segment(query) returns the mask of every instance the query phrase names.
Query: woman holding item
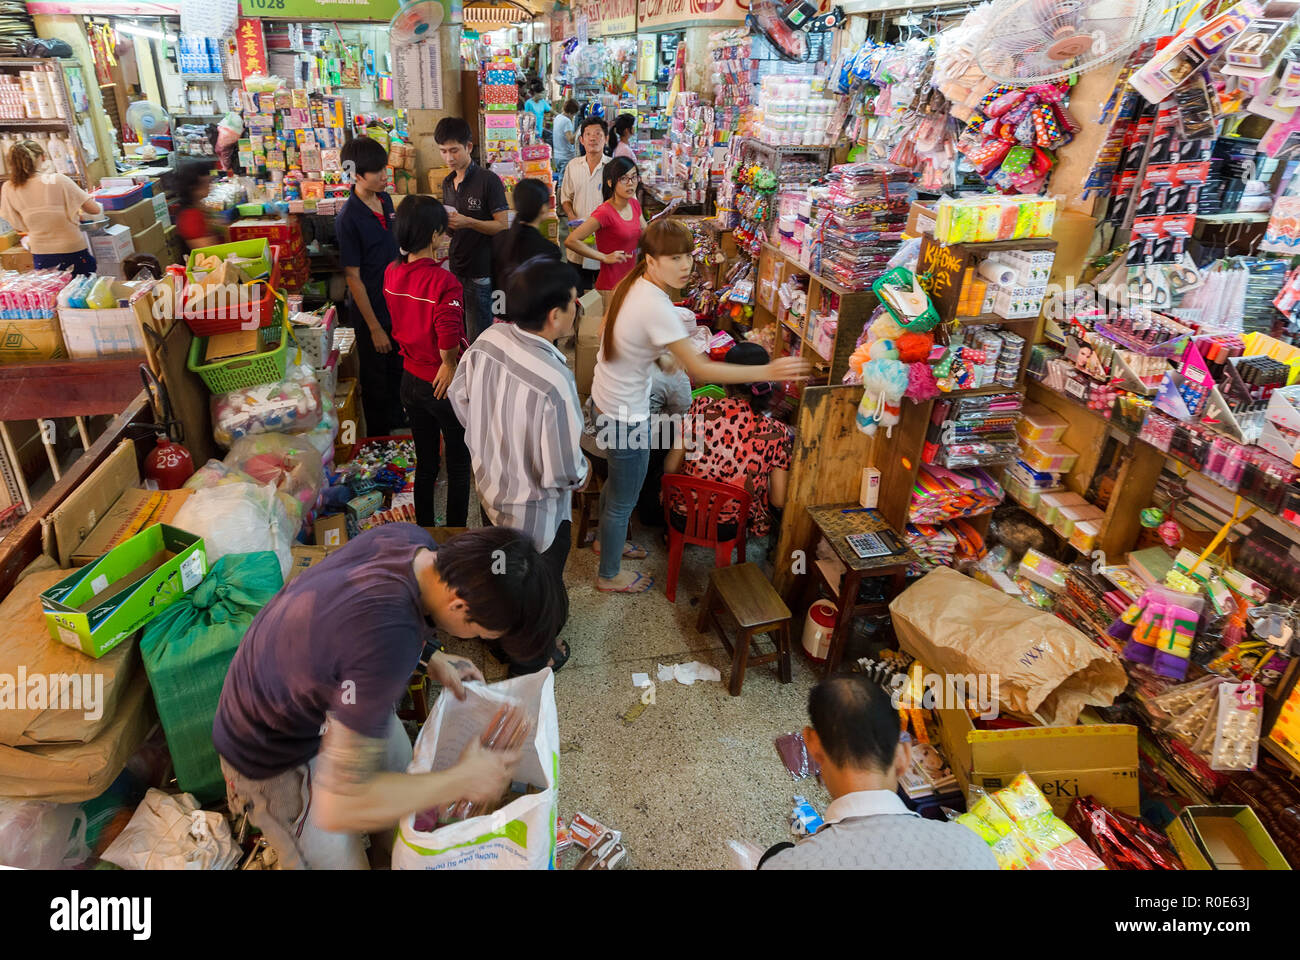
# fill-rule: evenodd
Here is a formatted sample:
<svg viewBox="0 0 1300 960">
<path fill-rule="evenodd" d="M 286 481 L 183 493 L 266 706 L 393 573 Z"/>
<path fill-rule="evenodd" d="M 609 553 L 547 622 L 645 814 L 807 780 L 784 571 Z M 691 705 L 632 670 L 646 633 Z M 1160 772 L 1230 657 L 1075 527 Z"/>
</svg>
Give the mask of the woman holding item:
<svg viewBox="0 0 1300 960">
<path fill-rule="evenodd" d="M 7 156 L 9 180 L 0 192 L 0 215 L 18 231 L 26 234 L 26 245 L 32 256 L 35 269 L 71 269 L 77 275 L 96 273 L 96 260 L 89 250 L 87 237 L 81 230 L 79 214 L 100 215 L 103 208 L 69 177 L 50 168 L 44 148 L 33 140 L 23 140 L 12 146 Z"/>
<path fill-rule="evenodd" d="M 629 517 L 637 502 L 647 472 L 650 454 L 649 401 L 652 368 L 662 352 L 669 351 L 696 383 L 730 384 L 807 379 L 812 364 L 804 358 L 790 357 L 755 366 L 707 361 L 686 334 L 681 313 L 671 298 L 687 284 L 693 268 L 694 243 L 690 230 L 678 220 L 662 219 L 649 226 L 642 239 L 643 257 L 618 285 L 609 301 L 591 394 L 596 410 L 597 441 L 608 462 L 608 478 L 601 491 L 598 548 L 601 557 L 596 588 L 604 592 L 642 593 L 654 585 L 651 577 L 621 570 L 621 558 L 638 559 L 646 554 L 626 541 Z"/>
<path fill-rule="evenodd" d="M 623 157 L 608 161 L 603 170 L 602 193 L 604 200 L 578 228 L 570 233 L 565 242 L 566 249 L 576 254 L 592 256 L 591 248 L 583 242 L 594 233 L 596 244 L 595 258 L 602 264 L 594 288 L 600 292 L 608 313 L 613 291 L 633 269 L 638 243 L 646 225 L 639 202 L 635 197 L 640 180 L 635 163 Z"/>
<path fill-rule="evenodd" d="M 434 491 L 440 463 L 439 440 L 446 455 L 448 479 L 446 526 L 465 527 L 467 523 L 471 459 L 464 438 L 464 430 L 447 395 L 456 369 L 464 334 L 463 292 L 461 282 L 434 261 L 434 251 L 447 229 L 448 217 L 442 202 L 425 195 L 406 196 L 397 211 L 393 231 L 399 247 L 399 258 L 387 267 L 384 278 L 384 296 L 392 323 L 392 335 L 400 350 L 403 366 L 399 397 L 410 422 L 416 452 L 415 507 L 419 526 L 435 526 Z"/>
</svg>

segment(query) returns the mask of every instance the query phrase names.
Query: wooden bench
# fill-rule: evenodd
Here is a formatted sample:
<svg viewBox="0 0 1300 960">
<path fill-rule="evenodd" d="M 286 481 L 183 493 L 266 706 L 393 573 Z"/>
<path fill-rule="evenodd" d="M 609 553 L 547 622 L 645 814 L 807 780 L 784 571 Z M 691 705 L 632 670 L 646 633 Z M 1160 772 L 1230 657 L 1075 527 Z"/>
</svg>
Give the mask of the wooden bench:
<svg viewBox="0 0 1300 960">
<path fill-rule="evenodd" d="M 782 683 L 792 682 L 790 625 L 791 613 L 775 589 L 754 563 L 741 564 L 712 569 L 697 623 L 697 630 L 702 632 L 711 626 L 733 658 L 729 687 L 731 695 L 738 696 L 741 691 L 746 667 L 779 661 L 778 673 Z M 776 648 L 773 652 L 750 657 L 750 648 L 757 634 L 769 633 L 775 640 Z M 734 647 L 717 615 L 723 609 L 736 621 L 739 631 Z"/>
</svg>

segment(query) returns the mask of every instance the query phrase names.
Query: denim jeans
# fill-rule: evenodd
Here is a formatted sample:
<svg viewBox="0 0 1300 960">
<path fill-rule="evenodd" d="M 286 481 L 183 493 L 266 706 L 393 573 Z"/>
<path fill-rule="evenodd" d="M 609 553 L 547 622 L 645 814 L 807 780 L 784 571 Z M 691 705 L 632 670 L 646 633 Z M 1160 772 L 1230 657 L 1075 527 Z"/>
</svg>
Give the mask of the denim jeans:
<svg viewBox="0 0 1300 960">
<path fill-rule="evenodd" d="M 58 254 L 33 254 L 33 266 L 34 270 L 57 269 L 71 269 L 75 275 L 88 275 L 96 273 L 97 266 L 95 257 L 87 249 L 70 253 Z"/>
<path fill-rule="evenodd" d="M 482 332 L 490 327 L 493 321 L 492 303 L 493 297 L 493 284 L 490 276 L 481 278 L 465 278 L 461 279 L 463 292 L 466 338 L 472 344 Z"/>
<path fill-rule="evenodd" d="M 618 423 L 617 440 L 604 449 L 608 470 L 608 476 L 601 491 L 600 500 L 599 540 L 601 551 L 598 576 L 610 580 L 619 574 L 631 514 L 637 505 L 650 461 L 650 434 L 647 420 L 635 426 Z M 597 418 L 597 433 L 607 418 L 601 413 Z"/>
</svg>

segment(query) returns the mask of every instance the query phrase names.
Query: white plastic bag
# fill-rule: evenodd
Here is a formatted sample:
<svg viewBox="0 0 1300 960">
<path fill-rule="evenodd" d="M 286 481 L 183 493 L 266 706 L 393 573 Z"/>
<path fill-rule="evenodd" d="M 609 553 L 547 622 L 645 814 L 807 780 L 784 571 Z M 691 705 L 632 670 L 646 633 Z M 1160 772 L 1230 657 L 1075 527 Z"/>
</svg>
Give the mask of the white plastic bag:
<svg viewBox="0 0 1300 960">
<path fill-rule="evenodd" d="M 230 483 L 197 491 L 189 497 L 174 518 L 173 525 L 204 539 L 209 568 L 224 555 L 268 551 L 276 553 L 280 561 L 282 573 L 287 577 L 292 559 L 290 549 L 297 531 L 274 487 L 249 483 Z"/>
<path fill-rule="evenodd" d="M 87 820 L 80 804 L 64 804 L 18 799 L 0 798 L 0 866 L 49 870 L 71 868 L 84 862 L 91 853 L 85 839 Z"/>
<path fill-rule="evenodd" d="M 231 870 L 240 860 L 241 850 L 234 842 L 229 825 L 223 816 L 217 812 L 200 810 L 193 794 L 170 795 L 151 787 L 126 826 L 104 853 L 102 858 L 124 869 Z"/>
<path fill-rule="evenodd" d="M 543 788 L 539 793 L 521 797 L 490 814 L 446 825 L 429 832 L 415 830 L 413 813 L 401 821 L 392 857 L 393 870 L 488 869 L 553 869 L 555 865 L 559 740 L 552 671 L 544 670 L 488 686 L 478 683 L 466 684 L 467 700 L 459 701 L 445 692 L 437 701 L 416 742 L 408 772 L 414 774 L 453 767 L 467 743 L 480 736 L 498 707 L 514 698 L 521 702 L 535 730 L 532 744 L 525 750 L 512 779 Z"/>
</svg>

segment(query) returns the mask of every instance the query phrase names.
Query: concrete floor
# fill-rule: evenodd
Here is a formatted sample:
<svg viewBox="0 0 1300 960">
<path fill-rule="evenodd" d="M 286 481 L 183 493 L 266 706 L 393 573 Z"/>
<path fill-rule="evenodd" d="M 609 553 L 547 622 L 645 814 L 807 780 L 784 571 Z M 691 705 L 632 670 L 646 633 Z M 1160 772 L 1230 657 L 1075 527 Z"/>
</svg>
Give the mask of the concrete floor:
<svg viewBox="0 0 1300 960">
<path fill-rule="evenodd" d="M 793 683 L 780 684 L 774 663 L 748 669 L 741 697 L 728 694 L 729 656 L 712 632 L 698 633 L 694 625 L 713 559 L 711 551 L 687 547 L 674 606 L 662 591 L 667 557 L 657 531 L 642 530 L 634 521 L 631 539 L 648 547 L 648 558 L 624 563 L 657 579 L 649 593 L 635 596 L 597 593 L 594 586 L 598 559 L 590 548 L 573 548 L 566 569 L 571 615 L 563 636 L 572 649 L 571 660 L 556 674 L 555 687 L 561 739 L 560 814 L 567 820 L 578 811 L 622 832 L 630 869 L 731 868 L 728 839 L 745 839 L 763 848 L 789 838 L 788 823 L 793 794 L 803 794 L 823 812 L 830 797 L 814 780 L 792 781 L 772 742 L 782 733 L 798 730 L 806 723 L 806 697 L 818 674 L 797 646 L 802 624 L 794 623 Z M 628 725 L 620 717 L 640 699 L 631 679 L 633 671 L 656 675 L 656 665 L 696 660 L 720 669 L 722 682 L 656 683 L 656 701 Z M 474 659 L 490 682 L 505 678 L 505 670 L 478 643 L 452 641 L 448 650 Z M 761 561 L 765 543 L 750 544 L 750 559 Z M 477 524 L 477 503 L 471 505 L 471 524 Z M 562 865 L 571 865 L 576 858 L 571 850 Z"/>
</svg>

